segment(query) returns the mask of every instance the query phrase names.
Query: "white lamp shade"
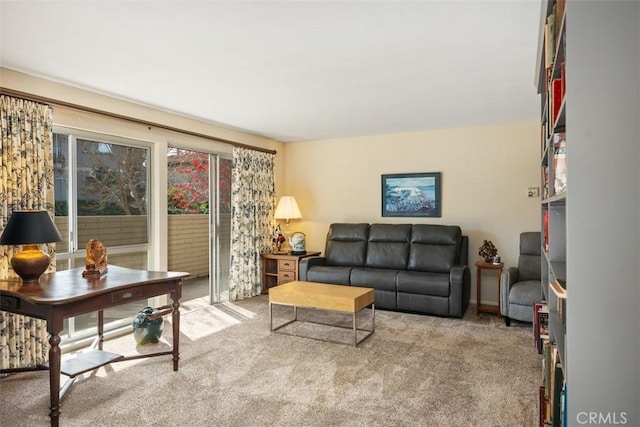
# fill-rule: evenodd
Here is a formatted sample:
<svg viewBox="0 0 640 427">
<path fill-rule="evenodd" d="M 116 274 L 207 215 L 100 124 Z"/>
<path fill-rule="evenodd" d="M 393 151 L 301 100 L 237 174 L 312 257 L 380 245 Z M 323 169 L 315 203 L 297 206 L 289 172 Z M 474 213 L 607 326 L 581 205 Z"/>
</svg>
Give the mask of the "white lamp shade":
<svg viewBox="0 0 640 427">
<path fill-rule="evenodd" d="M 295 197 L 291 196 L 282 196 L 279 201 L 276 209 L 274 217 L 277 219 L 285 219 L 285 220 L 302 218 L 302 216 L 296 201 Z"/>
</svg>

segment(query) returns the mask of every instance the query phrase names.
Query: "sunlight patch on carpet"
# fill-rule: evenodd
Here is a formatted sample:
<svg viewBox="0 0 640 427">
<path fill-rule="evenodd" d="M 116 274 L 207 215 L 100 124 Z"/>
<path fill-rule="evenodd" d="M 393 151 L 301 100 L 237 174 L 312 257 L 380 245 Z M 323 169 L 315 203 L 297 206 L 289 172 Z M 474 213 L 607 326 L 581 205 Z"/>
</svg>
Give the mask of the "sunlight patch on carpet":
<svg viewBox="0 0 640 427">
<path fill-rule="evenodd" d="M 225 302 L 214 306 L 207 306 L 197 310 L 192 311 L 181 316 L 181 334 L 191 340 L 195 341 L 217 333 L 227 328 L 238 324 L 245 320 L 249 320 L 255 317 L 257 314 L 229 302 Z"/>
</svg>

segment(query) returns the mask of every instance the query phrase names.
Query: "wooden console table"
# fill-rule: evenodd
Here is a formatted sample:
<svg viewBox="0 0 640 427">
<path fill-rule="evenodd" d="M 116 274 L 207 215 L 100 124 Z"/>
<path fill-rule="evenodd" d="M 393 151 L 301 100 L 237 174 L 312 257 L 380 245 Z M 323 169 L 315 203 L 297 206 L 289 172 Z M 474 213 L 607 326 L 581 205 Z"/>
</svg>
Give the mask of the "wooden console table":
<svg viewBox="0 0 640 427">
<path fill-rule="evenodd" d="M 50 378 L 50 417 L 52 426 L 58 426 L 60 411 L 60 401 L 69 386 L 60 387 L 60 373 L 69 376 L 71 383 L 76 376 L 113 362 L 165 355 L 173 355 L 173 370 L 178 371 L 179 351 L 179 301 L 182 293 L 181 282 L 189 274 L 180 272 L 161 272 L 137 270 L 110 265 L 107 273 L 101 277 L 82 277 L 83 268 L 63 271 L 43 275 L 38 283 L 24 284 L 18 279 L 0 279 L 0 309 L 8 312 L 25 315 L 46 320 L 50 346 L 48 364 L 32 368 L 0 370 L 0 372 L 15 372 L 29 370 L 48 369 Z M 172 350 L 142 355 L 125 356 L 102 351 L 103 339 L 103 310 L 137 300 L 143 300 L 168 293 L 172 300 L 172 325 L 173 341 Z M 98 348 L 68 361 L 61 361 L 60 336 L 64 318 L 98 311 L 98 335 L 96 339 Z"/>
</svg>

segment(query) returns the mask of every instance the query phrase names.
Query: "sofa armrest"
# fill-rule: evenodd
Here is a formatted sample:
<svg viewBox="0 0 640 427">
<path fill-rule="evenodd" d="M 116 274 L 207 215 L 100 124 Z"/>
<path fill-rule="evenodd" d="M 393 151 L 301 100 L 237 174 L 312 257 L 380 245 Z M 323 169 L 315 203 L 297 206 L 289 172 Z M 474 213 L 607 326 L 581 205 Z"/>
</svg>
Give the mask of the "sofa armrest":
<svg viewBox="0 0 640 427">
<path fill-rule="evenodd" d="M 502 316 L 508 317 L 509 313 L 508 308 L 509 294 L 511 286 L 518 281 L 519 272 L 517 267 L 510 267 L 505 270 L 503 270 L 500 279 L 500 312 Z"/>
<path fill-rule="evenodd" d="M 298 280 L 303 281 L 307 281 L 307 273 L 310 268 L 314 266 L 322 266 L 326 265 L 326 257 L 316 256 L 311 257 L 306 257 L 301 259 L 299 265 L 299 269 Z"/>
<path fill-rule="evenodd" d="M 462 317 L 464 314 L 468 306 L 470 295 L 470 272 L 467 265 L 457 265 L 452 267 L 450 274 L 450 285 L 449 308 L 449 316 Z"/>
</svg>

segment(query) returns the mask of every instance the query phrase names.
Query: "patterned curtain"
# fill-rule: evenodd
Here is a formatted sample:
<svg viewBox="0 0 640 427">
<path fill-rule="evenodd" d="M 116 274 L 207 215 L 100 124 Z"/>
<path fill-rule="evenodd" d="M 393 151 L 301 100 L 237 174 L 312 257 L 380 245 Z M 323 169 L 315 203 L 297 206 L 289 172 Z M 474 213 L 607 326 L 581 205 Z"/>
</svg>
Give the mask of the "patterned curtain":
<svg viewBox="0 0 640 427">
<path fill-rule="evenodd" d="M 0 230 L 4 230 L 9 217 L 14 210 L 36 209 L 51 209 L 53 200 L 52 133 L 53 111 L 49 106 L 7 96 L 0 94 L 0 130 L 1 134 L 0 157 Z M 34 366 L 48 361 L 48 337 L 45 321 L 0 311 L 0 368 L 5 369 Z M 0 278 L 17 277 L 10 266 L 10 260 L 18 247 L 0 246 Z M 46 246 L 52 260 L 48 272 L 55 271 L 55 245 Z"/>
<path fill-rule="evenodd" d="M 274 167 L 274 155 L 243 148 L 233 148 L 232 182 L 232 198 L 231 241 L 230 300 L 234 301 L 261 294 L 261 282 L 260 253 L 270 250 L 273 229 L 275 225 L 273 217 L 275 192 Z"/>
</svg>

